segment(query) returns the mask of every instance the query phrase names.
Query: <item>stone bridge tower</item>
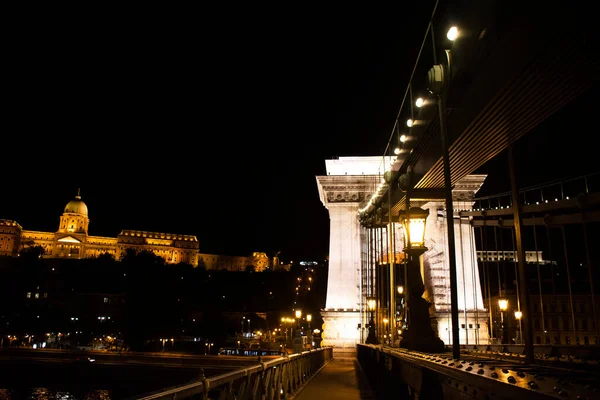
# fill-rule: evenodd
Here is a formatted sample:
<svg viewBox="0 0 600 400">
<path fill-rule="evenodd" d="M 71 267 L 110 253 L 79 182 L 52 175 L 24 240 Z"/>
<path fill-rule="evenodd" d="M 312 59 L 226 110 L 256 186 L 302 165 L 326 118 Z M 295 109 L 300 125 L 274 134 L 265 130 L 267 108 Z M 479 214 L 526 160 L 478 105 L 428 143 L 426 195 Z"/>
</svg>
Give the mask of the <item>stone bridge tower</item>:
<svg viewBox="0 0 600 400">
<path fill-rule="evenodd" d="M 316 176 L 320 199 L 329 212 L 330 220 L 329 270 L 325 309 L 320 311 L 324 321 L 323 334 L 323 344 L 338 347 L 354 347 L 361 339 L 360 323 L 365 323 L 366 306 L 361 285 L 362 250 L 368 238 L 360 236 L 365 232 L 358 220 L 358 211 L 370 198 L 381 182 L 383 171 L 382 157 L 342 157 L 336 160 L 325 160 L 327 176 Z M 430 314 L 433 327 L 445 344 L 451 344 L 450 325 L 450 286 L 447 244 L 445 238 L 447 233 L 444 201 L 428 201 L 420 207 L 429 210 L 425 237 L 428 250 L 423 256 L 422 273 L 425 289 L 424 297 L 431 303 Z M 461 344 L 488 343 L 487 312 L 484 306 L 479 278 L 474 238 L 469 221 L 460 219 L 458 213 L 454 212 L 454 222 L 456 245 L 460 339 Z M 467 210 L 472 208 L 474 196 L 484 182 L 486 175 L 468 175 L 453 187 L 453 205 L 458 209 Z M 396 225 L 396 247 L 400 253 L 404 246 L 400 223 Z"/>
<path fill-rule="evenodd" d="M 320 199 L 329 212 L 330 224 L 329 267 L 327 292 L 325 309 L 320 312 L 324 321 L 323 344 L 338 347 L 354 347 L 360 340 L 361 309 L 363 309 L 360 282 L 361 256 L 361 228 L 357 217 L 359 208 L 374 193 L 381 179 L 382 157 L 344 157 L 337 160 L 325 160 L 327 176 L 317 176 L 317 181 Z"/>
</svg>

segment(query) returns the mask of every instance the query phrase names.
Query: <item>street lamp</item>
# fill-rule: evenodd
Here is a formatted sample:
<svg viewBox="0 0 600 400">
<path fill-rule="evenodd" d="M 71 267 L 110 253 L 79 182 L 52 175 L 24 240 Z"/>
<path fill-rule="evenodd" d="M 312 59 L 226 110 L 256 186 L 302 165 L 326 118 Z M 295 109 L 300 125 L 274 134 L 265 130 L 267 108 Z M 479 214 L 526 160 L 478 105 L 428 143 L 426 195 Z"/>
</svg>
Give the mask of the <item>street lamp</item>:
<svg viewBox="0 0 600 400">
<path fill-rule="evenodd" d="M 308 324 L 308 330 L 311 331 L 311 326 L 312 316 L 311 314 L 307 314 L 306 317 Z"/>
<path fill-rule="evenodd" d="M 389 319 L 387 318 L 383 318 L 384 330 L 384 338 L 388 337 L 387 336 L 388 331 L 388 327 Z M 391 336 L 390 334 L 390 338 L 391 340 Z"/>
<path fill-rule="evenodd" d="M 507 310 L 508 306 L 508 299 L 504 298 L 500 298 L 499 300 L 498 298 L 498 305 L 501 312 L 501 320 L 502 334 L 502 338 L 501 343 L 504 344 L 508 343 L 507 338 L 508 340 L 508 331 L 504 321 L 504 312 Z"/>
<path fill-rule="evenodd" d="M 439 116 L 439 126 L 443 164 L 445 201 L 447 228 L 447 241 L 450 288 L 450 299 L 452 334 L 452 348 L 453 358 L 457 359 L 460 358 L 460 339 L 458 315 L 458 288 L 456 254 L 455 231 L 455 227 L 453 215 L 452 181 L 451 177 L 448 133 L 447 124 L 447 113 L 446 98 L 448 94 L 449 84 L 449 77 L 452 77 L 450 50 L 445 50 L 447 59 L 447 64 L 435 64 L 428 72 L 428 90 L 437 97 L 437 105 Z M 452 40 L 455 39 L 458 32 L 454 32 L 448 37 Z M 434 63 L 436 58 L 434 49 Z"/>
<path fill-rule="evenodd" d="M 374 311 L 376 307 L 376 303 L 377 301 L 375 297 L 367 297 L 367 303 L 370 313 L 370 317 L 368 331 L 368 335 L 366 341 L 367 344 L 378 344 L 378 340 L 375 333 Z"/>
<path fill-rule="evenodd" d="M 401 285 L 397 287 L 397 289 L 399 300 L 398 304 L 399 302 L 400 307 L 395 311 L 397 312 L 396 317 L 396 326 L 400 328 L 398 331 L 398 335 L 401 335 L 401 330 L 403 329 L 405 316 L 405 312 L 404 291 L 404 286 Z"/>
<path fill-rule="evenodd" d="M 300 331 L 300 320 L 302 316 L 302 311 L 301 309 L 297 309 L 296 311 L 295 309 L 295 316 L 297 324 L 297 336 L 300 336 L 301 332 Z"/>
<path fill-rule="evenodd" d="M 522 327 L 521 323 L 522 313 L 520 310 L 518 310 L 514 312 L 515 318 L 518 320 L 519 324 L 519 344 L 523 344 L 522 341 Z"/>
<path fill-rule="evenodd" d="M 433 352 L 443 352 L 445 348 L 443 341 L 437 336 L 432 327 L 429 312 L 431 304 L 423 298 L 424 288 L 420 270 L 420 257 L 427 249 L 425 245 L 425 232 L 426 220 L 429 214 L 429 210 L 425 210 L 418 207 L 413 207 L 408 210 L 400 212 L 400 219 L 405 229 L 405 246 L 403 250 L 407 256 L 407 279 L 405 283 L 407 287 L 408 326 L 404 331 L 400 347 L 418 351 Z"/>
</svg>

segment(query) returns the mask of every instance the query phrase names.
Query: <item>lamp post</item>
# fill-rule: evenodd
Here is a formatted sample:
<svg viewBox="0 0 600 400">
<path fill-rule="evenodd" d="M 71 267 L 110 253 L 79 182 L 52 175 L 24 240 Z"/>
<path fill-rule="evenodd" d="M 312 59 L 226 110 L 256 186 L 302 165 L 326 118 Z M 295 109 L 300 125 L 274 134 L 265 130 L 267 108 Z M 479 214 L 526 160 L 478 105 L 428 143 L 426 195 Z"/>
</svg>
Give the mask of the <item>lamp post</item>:
<svg viewBox="0 0 600 400">
<path fill-rule="evenodd" d="M 424 244 L 425 226 L 429 211 L 417 207 L 413 207 L 408 210 L 400 212 L 400 218 L 405 230 L 405 246 L 403 250 L 407 256 L 407 295 L 406 299 L 408 310 L 407 327 L 404 331 L 400 347 L 418 351 L 433 352 L 444 352 L 444 342 L 436 335 L 431 325 L 429 310 L 431 304 L 423 298 L 424 288 L 420 270 L 420 257 L 427 249 Z"/>
<path fill-rule="evenodd" d="M 384 330 L 384 339 L 386 339 L 388 335 L 388 327 L 389 319 L 387 318 L 383 318 Z M 391 334 L 390 336 L 390 340 L 391 342 Z M 387 340 L 384 340 L 384 342 L 387 342 Z M 390 344 L 392 343 L 388 343 Z"/>
<path fill-rule="evenodd" d="M 368 308 L 370 312 L 370 318 L 368 326 L 368 335 L 366 341 L 367 344 L 378 344 L 378 341 L 375 330 L 374 311 L 376 307 L 377 299 L 374 297 L 368 297 L 367 302 Z"/>
<path fill-rule="evenodd" d="M 498 298 L 498 305 L 501 312 L 501 320 L 502 336 L 501 343 L 506 345 L 508 337 L 508 332 L 507 327 L 504 320 L 504 312 L 507 310 L 508 306 L 508 299 L 504 298 L 500 298 L 499 300 Z"/>
<path fill-rule="evenodd" d="M 398 331 L 398 335 L 401 335 L 401 330 L 403 329 L 405 316 L 404 309 L 405 305 L 404 300 L 404 286 L 398 286 L 397 289 L 400 306 L 400 310 L 398 310 L 397 325 Z"/>
<path fill-rule="evenodd" d="M 518 310 L 514 312 L 515 318 L 518 320 L 519 324 L 519 339 L 518 344 L 523 344 L 522 341 L 522 327 L 521 323 L 522 313 L 520 310 Z"/>
<path fill-rule="evenodd" d="M 297 330 L 296 331 L 296 336 L 300 336 L 301 335 L 300 326 L 300 320 L 302 316 L 302 310 L 298 309 L 296 310 L 295 310 L 296 326 Z"/>
<path fill-rule="evenodd" d="M 448 139 L 447 124 L 447 112 L 446 101 L 449 89 L 449 80 L 452 76 L 450 50 L 445 50 L 447 58 L 447 64 L 437 64 L 437 60 L 434 49 L 434 65 L 428 72 L 428 90 L 437 97 L 441 143 L 443 159 L 444 185 L 447 226 L 447 235 L 448 257 L 449 266 L 452 337 L 452 346 L 453 358 L 460 359 L 460 341 L 458 317 L 458 288 L 456 255 L 453 210 L 452 186 L 449 153 L 450 144 Z M 452 27 L 452 33 L 448 32 L 448 39 L 453 40 L 458 36 L 458 28 Z"/>
<path fill-rule="evenodd" d="M 311 331 L 311 327 L 312 315 L 307 313 L 306 318 L 308 325 L 308 330 L 309 332 Z"/>
</svg>

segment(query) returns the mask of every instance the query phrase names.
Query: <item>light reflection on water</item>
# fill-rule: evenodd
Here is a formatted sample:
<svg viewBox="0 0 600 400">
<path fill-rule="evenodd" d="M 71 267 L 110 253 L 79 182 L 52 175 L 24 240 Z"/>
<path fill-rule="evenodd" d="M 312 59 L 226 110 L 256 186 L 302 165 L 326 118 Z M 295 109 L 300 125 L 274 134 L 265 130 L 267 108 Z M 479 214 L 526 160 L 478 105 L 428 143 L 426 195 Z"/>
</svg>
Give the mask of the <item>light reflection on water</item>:
<svg viewBox="0 0 600 400">
<path fill-rule="evenodd" d="M 68 391 L 48 389 L 50 388 L 37 387 L 39 388 L 21 389 L 0 389 L 0 400 L 112 400 L 109 390 L 90 390 L 84 393 L 79 393 L 75 394 Z"/>
</svg>

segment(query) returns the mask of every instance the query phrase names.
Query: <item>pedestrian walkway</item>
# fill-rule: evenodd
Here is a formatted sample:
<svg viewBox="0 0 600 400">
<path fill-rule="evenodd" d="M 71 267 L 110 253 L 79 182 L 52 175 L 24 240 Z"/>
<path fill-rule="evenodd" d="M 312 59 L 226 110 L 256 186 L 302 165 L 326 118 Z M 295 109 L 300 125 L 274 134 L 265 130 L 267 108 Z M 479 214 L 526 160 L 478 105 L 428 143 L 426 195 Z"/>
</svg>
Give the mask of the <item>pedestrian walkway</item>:
<svg viewBox="0 0 600 400">
<path fill-rule="evenodd" d="M 293 400 L 317 400 L 321 399 L 334 400 L 376 400 L 377 398 L 356 358 L 356 349 L 338 349 L 334 348 L 333 357 L 322 369 L 295 393 L 291 398 Z"/>
</svg>

